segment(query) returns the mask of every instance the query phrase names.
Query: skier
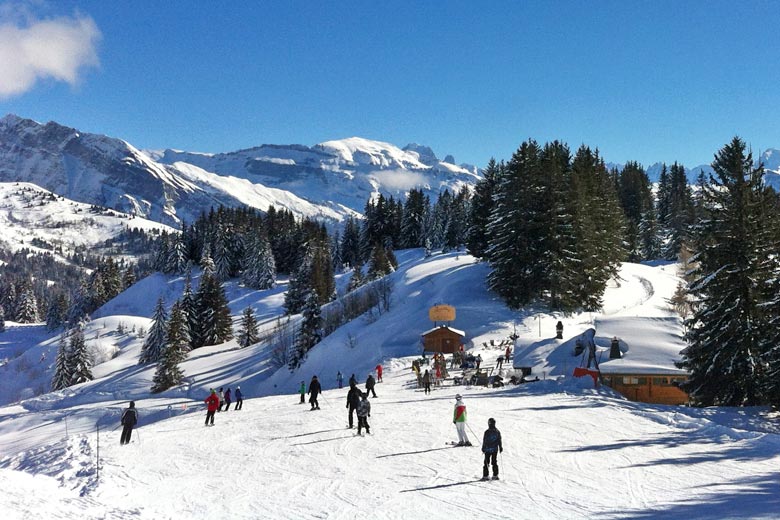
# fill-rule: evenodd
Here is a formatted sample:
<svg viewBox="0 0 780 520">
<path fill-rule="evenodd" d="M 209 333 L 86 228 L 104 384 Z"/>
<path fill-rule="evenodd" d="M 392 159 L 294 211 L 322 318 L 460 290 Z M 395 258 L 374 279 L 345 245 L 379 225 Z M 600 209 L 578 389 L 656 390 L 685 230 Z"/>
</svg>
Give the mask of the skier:
<svg viewBox="0 0 780 520">
<path fill-rule="evenodd" d="M 318 410 L 320 409 L 317 398 L 318 395 L 321 391 L 321 386 L 315 374 L 310 382 L 308 392 L 310 395 L 309 401 L 311 405 L 311 410 Z"/>
<path fill-rule="evenodd" d="M 374 389 L 375 384 L 375 380 L 372 374 L 369 373 L 365 384 L 366 390 L 366 396 L 370 391 L 375 399 L 377 396 Z"/>
<path fill-rule="evenodd" d="M 361 400 L 358 405 L 357 409 L 358 423 L 358 435 L 362 434 L 361 433 L 361 426 L 364 427 L 367 434 L 370 434 L 369 428 L 369 424 L 367 422 L 367 417 L 370 417 L 371 404 L 368 400 L 368 393 L 361 393 Z"/>
<path fill-rule="evenodd" d="M 511 347 L 509 346 L 506 347 L 505 356 L 505 362 L 508 363 L 509 361 L 510 356 L 511 352 Z"/>
<path fill-rule="evenodd" d="M 224 396 L 223 387 L 220 387 L 219 392 L 218 398 L 219 400 L 219 408 L 218 406 L 217 412 L 221 412 L 224 404 Z"/>
<path fill-rule="evenodd" d="M 123 426 L 123 430 L 120 439 L 120 445 L 128 444 L 131 439 L 132 430 L 137 423 L 138 416 L 134 401 L 131 401 L 128 408 L 122 413 L 120 422 Z"/>
<path fill-rule="evenodd" d="M 466 421 L 467 417 L 466 408 L 461 395 L 457 394 L 455 397 L 456 401 L 454 409 L 453 420 L 453 424 L 455 424 L 459 440 L 457 444 L 459 446 L 473 446 L 468 439 L 466 432 Z"/>
<path fill-rule="evenodd" d="M 298 404 L 305 404 L 306 387 L 305 383 L 306 382 L 302 380 L 299 389 L 300 399 L 300 403 Z"/>
<path fill-rule="evenodd" d="M 382 377 L 383 369 L 380 363 L 376 367 L 377 378 L 377 382 L 382 382 Z"/>
<path fill-rule="evenodd" d="M 347 395 L 347 402 L 346 406 L 349 411 L 348 424 L 350 429 L 354 428 L 353 427 L 353 414 L 358 407 L 360 402 L 361 392 L 357 386 L 353 384 L 350 389 Z"/>
<path fill-rule="evenodd" d="M 479 371 L 482 360 L 481 354 L 478 354 L 475 361 L 476 365 L 476 370 Z"/>
<path fill-rule="evenodd" d="M 429 394 L 431 390 L 431 379 L 429 371 L 426 369 L 422 378 L 424 388 L 424 392 L 425 394 Z"/>
<path fill-rule="evenodd" d="M 501 369 L 504 361 L 504 357 L 503 356 L 499 356 L 496 361 L 496 369 L 499 370 Z"/>
<path fill-rule="evenodd" d="M 503 452 L 501 433 L 495 426 L 495 419 L 491 418 L 487 421 L 489 426 L 484 434 L 482 446 L 482 452 L 484 453 L 483 474 L 482 481 L 488 480 L 489 471 L 488 470 L 488 464 L 492 463 L 493 480 L 499 480 L 498 474 L 497 453 Z"/>
<path fill-rule="evenodd" d="M 242 395 L 240 388 L 240 386 L 237 386 L 235 393 L 236 399 L 236 405 L 234 409 L 235 410 L 241 410 L 243 402 Z"/>
<path fill-rule="evenodd" d="M 558 321 L 556 325 L 556 339 L 563 339 L 563 329 L 564 327 L 561 321 Z"/>
<path fill-rule="evenodd" d="M 341 389 L 343 385 L 343 377 L 340 371 L 338 371 L 336 378 L 339 390 L 340 389 Z"/>
<path fill-rule="evenodd" d="M 349 381 L 349 383 L 350 387 L 358 385 L 357 384 L 355 374 L 353 373 L 350 378 Z"/>
<path fill-rule="evenodd" d="M 225 402 L 226 406 L 225 407 L 225 411 L 229 411 L 230 406 L 232 402 L 231 393 L 231 392 L 230 388 L 228 388 L 224 395 L 225 395 Z"/>
<path fill-rule="evenodd" d="M 220 401 L 214 389 L 211 389 L 210 394 L 204 401 L 207 405 L 207 412 L 205 424 L 207 426 L 211 425 L 212 427 L 214 424 L 214 415 L 218 410 L 220 406 Z"/>
</svg>

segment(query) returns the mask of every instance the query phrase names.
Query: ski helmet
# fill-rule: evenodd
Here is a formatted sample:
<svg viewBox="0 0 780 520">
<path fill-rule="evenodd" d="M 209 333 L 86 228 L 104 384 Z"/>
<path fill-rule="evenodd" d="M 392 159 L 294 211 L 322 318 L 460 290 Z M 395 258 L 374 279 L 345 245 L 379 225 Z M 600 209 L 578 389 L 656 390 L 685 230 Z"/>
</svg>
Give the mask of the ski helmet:
<svg viewBox="0 0 780 520">
<path fill-rule="evenodd" d="M 496 422 L 494 418 L 489 418 L 488 423 L 490 427 L 495 426 Z"/>
<path fill-rule="evenodd" d="M 463 397 L 459 394 L 456 394 L 455 399 L 457 400 L 461 400 L 462 398 Z"/>
</svg>

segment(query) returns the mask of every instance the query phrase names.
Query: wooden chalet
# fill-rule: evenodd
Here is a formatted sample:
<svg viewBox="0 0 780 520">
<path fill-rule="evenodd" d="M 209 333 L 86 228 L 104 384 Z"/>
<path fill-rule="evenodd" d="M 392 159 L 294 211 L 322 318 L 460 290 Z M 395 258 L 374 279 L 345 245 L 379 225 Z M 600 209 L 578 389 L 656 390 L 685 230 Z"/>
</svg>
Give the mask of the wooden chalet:
<svg viewBox="0 0 780 520">
<path fill-rule="evenodd" d="M 457 351 L 465 336 L 465 331 L 458 330 L 445 325 L 441 325 L 425 332 L 422 335 L 423 348 L 424 352 L 452 354 Z"/>
<path fill-rule="evenodd" d="M 676 367 L 675 362 L 682 360 L 679 352 L 687 346 L 682 338 L 682 327 L 679 318 L 662 318 L 612 317 L 599 319 L 596 323 L 597 343 L 611 343 L 613 338 L 617 338 L 619 342 L 621 358 L 601 359 L 599 367 L 604 383 L 632 401 L 660 404 L 678 405 L 687 403 L 689 399 L 688 394 L 679 388 L 679 384 L 687 380 L 688 372 Z"/>
</svg>

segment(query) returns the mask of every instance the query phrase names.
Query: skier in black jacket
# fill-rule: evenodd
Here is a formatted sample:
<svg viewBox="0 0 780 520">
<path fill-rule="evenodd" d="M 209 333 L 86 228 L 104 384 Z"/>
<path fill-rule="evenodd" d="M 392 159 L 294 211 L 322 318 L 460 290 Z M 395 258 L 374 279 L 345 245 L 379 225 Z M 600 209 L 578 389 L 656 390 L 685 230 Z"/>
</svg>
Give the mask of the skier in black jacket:
<svg viewBox="0 0 780 520">
<path fill-rule="evenodd" d="M 311 410 L 320 410 L 317 397 L 321 392 L 321 386 L 315 374 L 310 382 L 308 392 L 310 395 L 309 401 L 311 405 Z"/>
<path fill-rule="evenodd" d="M 366 381 L 365 385 L 366 389 L 366 395 L 368 395 L 369 391 L 375 399 L 377 396 L 374 389 L 375 385 L 375 380 L 372 374 L 369 374 Z"/>
<path fill-rule="evenodd" d="M 349 410 L 348 424 L 350 429 L 354 428 L 353 427 L 353 415 L 357 408 L 360 402 L 361 391 L 359 389 L 356 385 L 352 385 L 347 395 L 347 402 L 346 406 Z"/>
<path fill-rule="evenodd" d="M 491 418 L 488 421 L 489 428 L 485 431 L 482 446 L 482 452 L 484 453 L 483 474 L 482 480 L 488 480 L 489 471 L 488 470 L 488 464 L 492 462 L 493 480 L 498 480 L 498 475 L 499 471 L 497 461 L 497 454 L 503 451 L 501 433 L 496 427 L 495 419 Z"/>
<path fill-rule="evenodd" d="M 123 411 L 121 418 L 121 424 L 123 425 L 123 429 L 120 440 L 120 445 L 128 444 L 130 442 L 132 431 L 137 422 L 138 416 L 134 401 L 131 401 L 128 408 Z"/>
</svg>

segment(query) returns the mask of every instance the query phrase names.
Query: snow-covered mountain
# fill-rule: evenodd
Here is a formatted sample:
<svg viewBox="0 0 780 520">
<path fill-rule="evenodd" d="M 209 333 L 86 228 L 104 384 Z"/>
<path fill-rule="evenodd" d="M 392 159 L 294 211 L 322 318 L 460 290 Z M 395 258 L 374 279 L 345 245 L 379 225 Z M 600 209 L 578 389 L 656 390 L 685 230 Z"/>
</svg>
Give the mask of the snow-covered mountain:
<svg viewBox="0 0 780 520">
<path fill-rule="evenodd" d="M 359 138 L 330 141 L 310 147 L 299 145 L 268 145 L 222 154 L 204 154 L 180 151 L 142 152 L 123 140 L 79 131 L 53 122 L 42 124 L 13 115 L 0 118 L 0 182 L 29 182 L 73 200 L 103 206 L 169 224 L 192 220 L 204 210 L 217 205 L 234 206 L 244 204 L 264 211 L 271 205 L 289 210 L 300 217 L 311 217 L 329 221 L 340 221 L 346 216 L 362 212 L 368 198 L 380 194 L 402 197 L 410 188 L 422 188 L 434 200 L 443 189 L 458 190 L 464 185 L 472 185 L 480 178 L 477 169 L 438 160 L 430 149 L 415 144 L 403 150 L 391 144 Z"/>
<path fill-rule="evenodd" d="M 67 255 L 86 247 L 93 253 L 98 252 L 99 247 L 108 240 L 115 238 L 127 229 L 138 229 L 148 232 L 152 230 L 174 230 L 166 225 L 124 213 L 70 200 L 30 183 L 17 182 L 11 183 L 0 183 L 0 246 L 13 252 L 23 248 L 36 252 L 48 252 L 62 259 Z"/>
</svg>

